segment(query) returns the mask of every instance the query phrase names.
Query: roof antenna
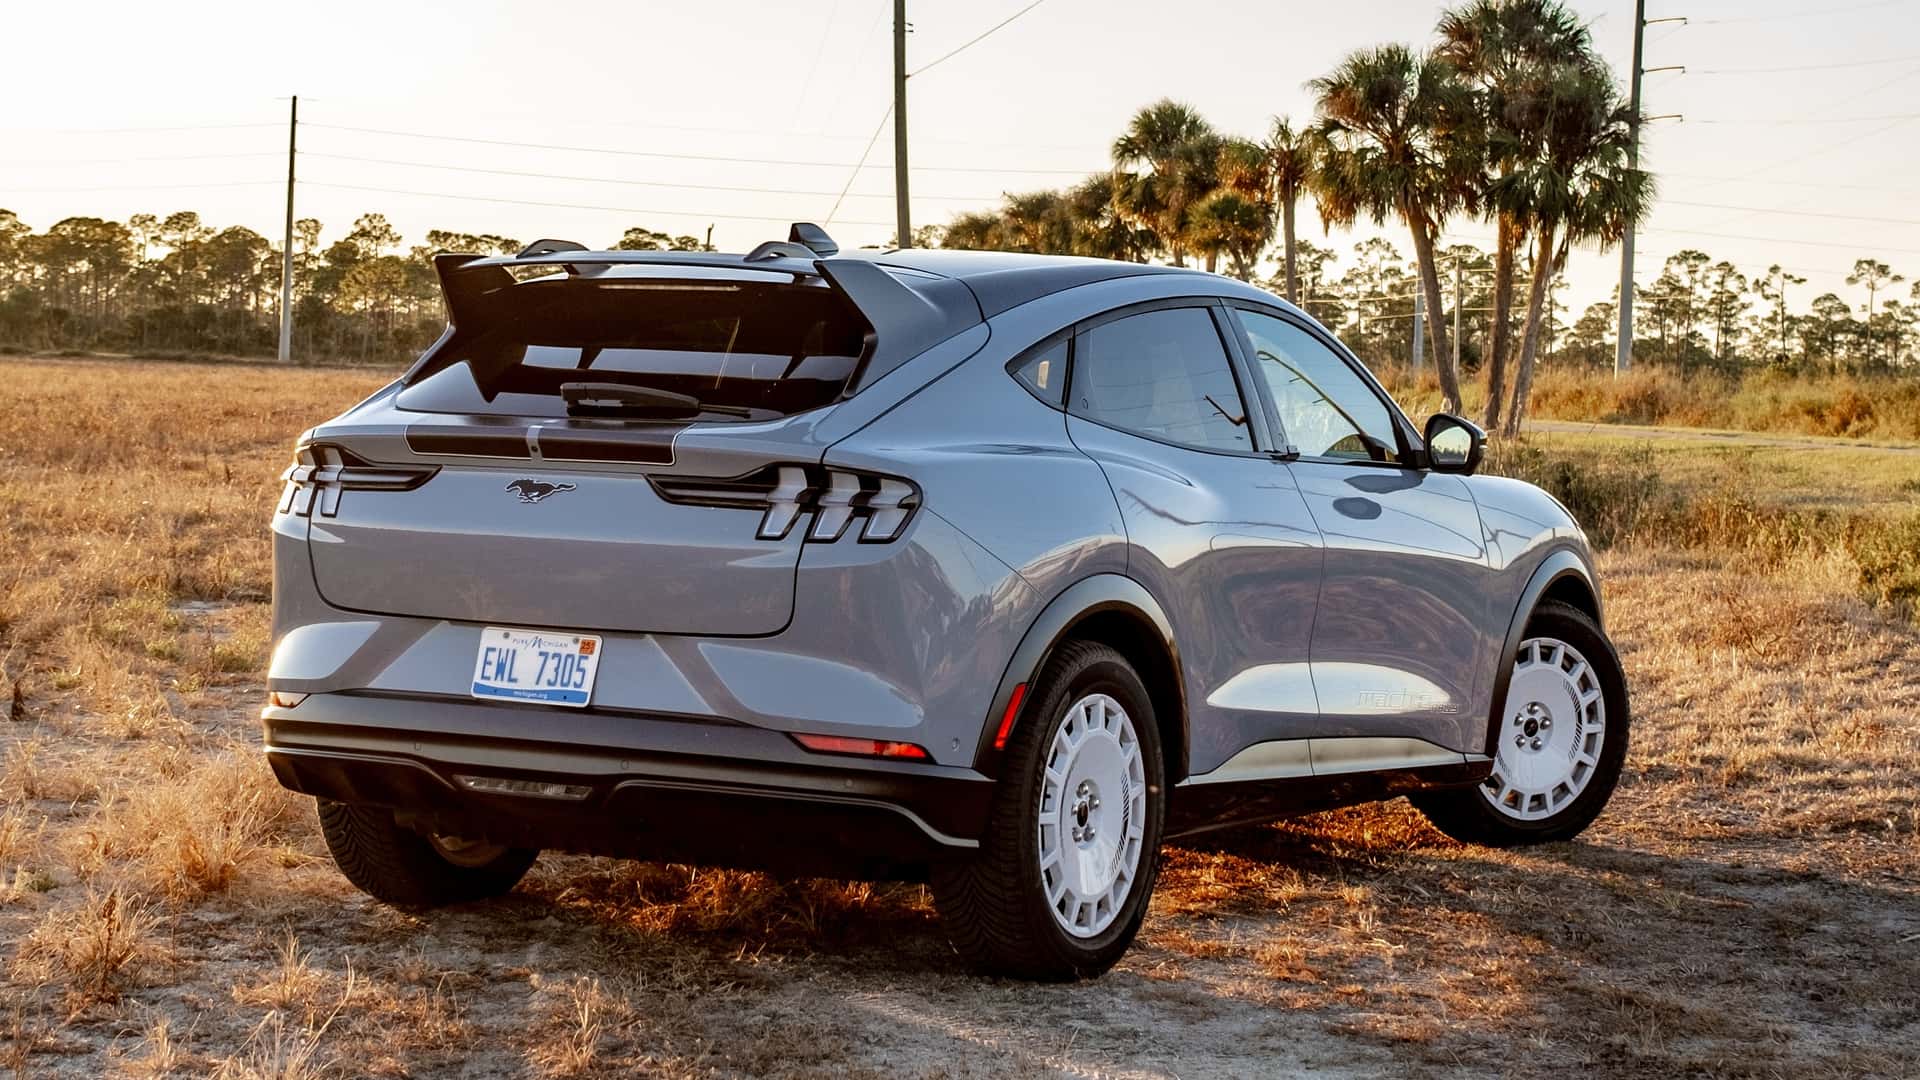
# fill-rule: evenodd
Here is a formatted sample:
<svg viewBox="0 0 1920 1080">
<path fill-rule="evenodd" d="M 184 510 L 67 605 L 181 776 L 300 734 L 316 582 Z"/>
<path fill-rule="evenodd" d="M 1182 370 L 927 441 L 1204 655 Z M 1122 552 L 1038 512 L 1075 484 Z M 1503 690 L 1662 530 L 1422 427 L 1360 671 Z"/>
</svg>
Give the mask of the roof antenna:
<svg viewBox="0 0 1920 1080">
<path fill-rule="evenodd" d="M 791 225 L 788 238 L 789 242 L 801 245 L 822 257 L 830 257 L 837 254 L 840 249 L 837 243 L 818 225 L 807 222 L 796 222 Z"/>
</svg>

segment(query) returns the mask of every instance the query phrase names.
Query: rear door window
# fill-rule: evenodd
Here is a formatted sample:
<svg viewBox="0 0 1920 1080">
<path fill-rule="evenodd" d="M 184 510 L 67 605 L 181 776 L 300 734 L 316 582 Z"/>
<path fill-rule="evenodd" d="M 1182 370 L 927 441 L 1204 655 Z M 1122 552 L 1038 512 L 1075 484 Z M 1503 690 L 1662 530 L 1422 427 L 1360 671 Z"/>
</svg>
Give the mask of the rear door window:
<svg viewBox="0 0 1920 1080">
<path fill-rule="evenodd" d="M 1210 310 L 1201 306 L 1152 310 L 1115 319 L 1081 332 L 1074 348 L 1074 363 L 1069 395 L 1072 412 L 1091 420 L 1166 442 L 1212 450 L 1252 451 L 1248 414 Z"/>
<path fill-rule="evenodd" d="M 397 404 L 415 411 L 540 418 L 569 416 L 561 388 L 568 383 L 613 384 L 686 395 L 728 411 L 708 414 L 707 419 L 768 419 L 816 408 L 838 399 L 858 364 L 867 326 L 832 290 L 817 286 L 751 281 L 673 281 L 608 275 L 602 277 L 538 280 L 503 289 L 481 328 L 462 326 L 460 336 L 448 344 L 448 362 L 401 393 Z"/>
</svg>

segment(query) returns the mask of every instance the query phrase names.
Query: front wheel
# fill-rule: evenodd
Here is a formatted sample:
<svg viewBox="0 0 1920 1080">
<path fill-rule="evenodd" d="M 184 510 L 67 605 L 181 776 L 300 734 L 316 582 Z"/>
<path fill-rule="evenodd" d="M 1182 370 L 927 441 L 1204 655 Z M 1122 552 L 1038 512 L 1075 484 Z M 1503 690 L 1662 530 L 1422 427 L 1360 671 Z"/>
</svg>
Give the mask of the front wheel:
<svg viewBox="0 0 1920 1080">
<path fill-rule="evenodd" d="M 988 972 L 1053 982 L 1095 976 L 1112 967 L 1137 934 L 1156 880 L 1163 815 L 1163 768 L 1154 713 L 1145 687 L 1128 661 L 1112 648 L 1087 642 L 1068 642 L 1052 657 L 1008 746 L 989 827 L 977 856 L 966 864 L 938 870 L 932 882 L 935 901 L 951 940 L 962 954 Z"/>
<path fill-rule="evenodd" d="M 1517 655 L 1503 713 L 1495 730 L 1493 771 L 1480 786 L 1419 794 L 1411 800 L 1438 829 L 1461 841 L 1501 847 L 1571 839 L 1590 825 L 1607 803 L 1623 770 L 1630 721 L 1624 673 L 1614 648 L 1591 616 L 1571 606 L 1548 601 L 1531 615 Z"/>
</svg>

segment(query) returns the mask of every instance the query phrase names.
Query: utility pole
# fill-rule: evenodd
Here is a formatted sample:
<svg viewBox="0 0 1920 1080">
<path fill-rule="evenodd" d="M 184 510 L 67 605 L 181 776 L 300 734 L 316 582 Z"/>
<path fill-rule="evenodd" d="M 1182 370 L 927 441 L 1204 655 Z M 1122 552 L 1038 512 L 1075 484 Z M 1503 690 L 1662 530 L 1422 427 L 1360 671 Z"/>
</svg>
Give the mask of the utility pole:
<svg viewBox="0 0 1920 1080">
<path fill-rule="evenodd" d="M 292 299 L 294 266 L 293 255 L 295 168 L 298 99 L 296 94 L 291 100 L 287 170 L 286 207 L 283 237 L 283 260 L 280 305 L 280 323 L 277 356 L 281 364 L 290 362 L 293 324 Z"/>
<path fill-rule="evenodd" d="M 1455 262 L 1452 332 L 1452 357 L 1454 370 L 1457 374 L 1461 370 L 1462 348 L 1461 340 L 1462 332 L 1463 285 L 1464 265 L 1456 255 Z"/>
<path fill-rule="evenodd" d="M 1630 223 L 1623 238 L 1615 372 L 1617 376 L 1628 371 L 1631 365 L 1633 322 L 1633 275 L 1635 234 Z M 1629 167 L 1637 170 L 1641 116 L 1642 58 L 1645 25 L 1645 0 L 1636 0 L 1636 9 L 1630 83 L 1630 122 Z"/>
<path fill-rule="evenodd" d="M 906 18 L 906 0 L 894 0 L 894 33 L 893 46 L 894 84 L 894 169 L 896 193 L 896 245 L 903 249 L 913 247 L 909 202 L 906 46 L 907 23 Z"/>
<path fill-rule="evenodd" d="M 1636 9 L 1630 85 L 1630 122 L 1629 169 L 1637 170 L 1642 119 L 1641 108 L 1642 91 L 1644 30 L 1650 23 L 1687 22 L 1683 16 L 1648 20 L 1645 16 L 1645 0 L 1636 0 Z M 1630 369 L 1633 326 L 1633 280 L 1635 245 L 1634 230 L 1630 224 L 1623 237 L 1615 375 L 1624 373 Z M 1653 69 L 1685 71 L 1684 67 L 1673 66 Z M 1652 117 L 1647 119 L 1673 118 L 1669 117 Z"/>
<path fill-rule="evenodd" d="M 1421 370 L 1424 362 L 1424 323 L 1421 291 L 1416 287 L 1413 300 L 1412 324 L 1413 328 L 1412 367 L 1415 371 Z"/>
</svg>

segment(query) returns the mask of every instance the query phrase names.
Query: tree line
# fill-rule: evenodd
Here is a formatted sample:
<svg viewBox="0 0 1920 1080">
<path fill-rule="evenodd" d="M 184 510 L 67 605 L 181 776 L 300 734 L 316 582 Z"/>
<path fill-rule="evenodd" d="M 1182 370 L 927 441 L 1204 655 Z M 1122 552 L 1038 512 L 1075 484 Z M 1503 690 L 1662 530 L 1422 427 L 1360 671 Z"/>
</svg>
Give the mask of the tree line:
<svg viewBox="0 0 1920 1080">
<path fill-rule="evenodd" d="M 0 208 L 0 345 L 37 350 L 102 350 L 146 354 L 268 355 L 276 351 L 282 256 L 280 246 L 244 226 L 213 227 L 192 211 L 134 215 L 124 222 L 72 216 L 36 233 L 13 212 Z M 294 229 L 294 353 L 304 358 L 389 363 L 421 350 L 436 337 L 445 320 L 430 256 L 440 250 L 511 255 L 524 247 L 517 238 L 431 229 L 420 244 L 408 245 L 381 213 L 361 215 L 344 235 L 325 243 L 320 220 L 297 219 Z M 630 250 L 700 250 L 706 246 L 697 238 L 634 226 L 611 245 Z"/>
</svg>

